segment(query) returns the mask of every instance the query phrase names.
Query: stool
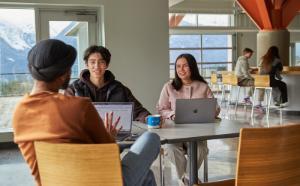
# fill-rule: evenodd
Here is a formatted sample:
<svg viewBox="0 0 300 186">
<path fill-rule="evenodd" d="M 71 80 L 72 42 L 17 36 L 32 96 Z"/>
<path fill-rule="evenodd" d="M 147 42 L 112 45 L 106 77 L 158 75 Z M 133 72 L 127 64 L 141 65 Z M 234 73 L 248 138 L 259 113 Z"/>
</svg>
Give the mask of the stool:
<svg viewBox="0 0 300 186">
<path fill-rule="evenodd" d="M 231 90 L 230 81 L 231 75 L 229 75 L 233 72 L 226 71 L 222 71 L 221 74 L 222 79 L 221 90 L 222 90 L 221 93 L 221 100 L 220 104 L 221 106 L 224 101 L 225 101 L 226 97 L 225 99 L 226 95 L 225 95 L 226 93 L 226 86 L 229 91 Z M 227 107 L 226 104 L 225 106 Z"/>
<path fill-rule="evenodd" d="M 233 88 L 236 87 L 237 89 L 237 94 L 235 100 L 235 115 L 236 113 L 239 99 L 240 89 L 241 87 L 244 88 L 250 87 L 248 86 L 239 86 L 238 83 L 238 77 L 233 73 L 231 73 L 230 76 L 229 85 L 230 83 L 231 89 L 230 87 L 229 101 L 228 101 L 229 103 L 227 107 L 227 111 L 228 113 L 230 105 L 233 92 Z"/>
<path fill-rule="evenodd" d="M 222 86 L 218 80 L 217 74 L 214 72 L 212 73 L 211 74 L 210 83 L 210 87 L 213 92 L 215 90 L 213 89 L 217 86 L 216 96 L 215 96 L 217 99 L 220 88 L 220 86 Z"/>
<path fill-rule="evenodd" d="M 267 105 L 266 112 L 267 118 L 269 117 L 269 113 L 271 101 L 272 93 L 272 87 L 270 87 L 270 79 L 269 75 L 253 75 L 254 79 L 254 86 L 255 88 L 253 96 L 253 100 L 256 100 L 256 96 L 258 89 L 264 89 L 267 99 Z M 253 118 L 254 112 L 254 104 L 252 105 L 251 118 Z M 269 96 L 268 94 L 269 91 Z"/>
</svg>

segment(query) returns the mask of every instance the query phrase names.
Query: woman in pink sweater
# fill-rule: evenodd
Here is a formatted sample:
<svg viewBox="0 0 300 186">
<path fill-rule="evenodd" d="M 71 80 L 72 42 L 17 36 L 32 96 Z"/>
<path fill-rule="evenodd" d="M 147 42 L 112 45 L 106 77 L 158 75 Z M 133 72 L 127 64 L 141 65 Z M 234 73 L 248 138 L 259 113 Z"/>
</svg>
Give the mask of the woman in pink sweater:
<svg viewBox="0 0 300 186">
<path fill-rule="evenodd" d="M 176 116 L 175 115 L 175 105 L 176 99 L 208 98 L 213 98 L 213 94 L 203 77 L 199 73 L 197 63 L 194 57 L 190 54 L 182 54 L 177 57 L 175 64 L 175 78 L 171 81 L 166 83 L 163 88 L 159 99 L 157 107 L 158 111 L 164 119 L 169 119 L 174 120 Z M 188 148 L 187 143 L 179 143 L 175 144 L 170 144 L 166 145 L 167 155 L 176 168 L 178 178 L 181 185 L 184 184 L 185 186 L 188 182 L 187 177 L 188 177 L 187 173 L 189 169 L 187 165 L 187 160 L 185 156 L 187 154 Z M 204 158 L 208 153 L 207 142 L 198 142 L 198 168 L 200 167 L 202 162 Z M 220 111 L 219 107 L 217 107 L 216 117 Z"/>
</svg>

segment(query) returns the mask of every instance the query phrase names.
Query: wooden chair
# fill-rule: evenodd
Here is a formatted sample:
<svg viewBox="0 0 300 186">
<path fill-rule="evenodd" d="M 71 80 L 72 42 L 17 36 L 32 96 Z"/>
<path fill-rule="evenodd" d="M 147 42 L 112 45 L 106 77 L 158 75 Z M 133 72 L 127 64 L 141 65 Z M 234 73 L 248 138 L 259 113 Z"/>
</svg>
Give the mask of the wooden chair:
<svg viewBox="0 0 300 186">
<path fill-rule="evenodd" d="M 229 102 L 229 104 L 227 106 L 227 113 L 229 113 L 229 109 L 233 93 L 233 89 L 235 86 L 238 90 L 237 95 L 235 101 L 235 113 L 236 113 L 238 101 L 239 100 L 240 86 L 238 84 L 238 79 L 236 75 L 235 75 L 233 71 L 232 73 L 228 74 L 229 81 L 228 83 L 230 86 Z"/>
<path fill-rule="evenodd" d="M 221 84 L 220 83 L 218 80 L 218 76 L 217 73 L 213 72 L 212 74 L 211 72 L 210 85 L 211 89 L 214 93 L 215 90 L 216 94 L 216 97 L 218 97 L 219 92 Z"/>
<path fill-rule="evenodd" d="M 243 88 L 247 88 L 249 86 L 239 86 L 238 83 L 238 78 L 235 74 L 234 72 L 229 72 L 227 71 L 222 73 L 222 82 L 223 86 L 222 93 L 221 105 L 224 98 L 225 86 L 227 86 L 229 91 L 230 91 L 228 98 L 228 104 L 226 106 L 227 113 L 229 113 L 229 109 L 233 93 L 233 88 L 235 87 L 237 88 L 237 92 L 235 100 L 235 112 L 236 114 L 239 98 L 240 92 L 240 88 L 243 87 Z"/>
<path fill-rule="evenodd" d="M 218 82 L 217 74 L 215 73 L 211 73 L 211 77 L 210 82 L 212 84 L 217 84 Z"/>
<path fill-rule="evenodd" d="M 264 90 L 267 98 L 267 102 L 266 113 L 267 118 L 269 117 L 269 113 L 271 101 L 272 95 L 272 87 L 270 87 L 270 79 L 269 75 L 253 75 L 254 79 L 254 85 L 255 89 L 253 95 L 253 100 L 256 100 L 256 96 L 259 88 L 260 90 L 262 89 Z M 252 106 L 251 117 L 253 117 L 254 113 L 254 103 Z M 267 91 L 268 89 L 268 93 Z M 269 96 L 268 94 L 269 92 Z"/>
<path fill-rule="evenodd" d="M 283 71 L 285 72 L 296 71 L 300 71 L 300 66 L 283 66 Z"/>
<path fill-rule="evenodd" d="M 222 104 L 226 99 L 225 96 L 226 98 L 226 88 L 230 91 L 231 86 L 230 85 L 231 76 L 232 72 L 226 71 L 221 71 L 222 82 L 221 87 L 222 85 L 221 100 L 221 106 Z"/>
<path fill-rule="evenodd" d="M 121 186 L 123 185 L 121 169 L 119 149 L 118 144 L 70 144 L 56 143 L 34 142 L 38 166 L 42 185 L 45 186 L 55 186 L 59 185 L 68 186 L 91 186 L 95 185 L 116 186 Z"/>
<path fill-rule="evenodd" d="M 240 90 L 241 86 L 238 85 L 238 78 L 235 74 L 234 72 L 225 72 L 222 74 L 223 80 L 223 84 L 227 85 L 230 92 L 229 94 L 227 108 L 226 106 L 227 112 L 228 113 L 229 113 L 229 109 L 233 93 L 233 88 L 236 87 L 237 89 L 237 93 L 235 101 L 235 112 L 236 114 L 239 98 Z"/>
<path fill-rule="evenodd" d="M 300 124 L 295 125 L 289 125 L 277 127 L 265 128 L 247 128 L 241 129 L 237 162 L 237 169 L 235 181 L 229 180 L 212 183 L 203 183 L 199 186 L 223 186 L 227 185 L 244 186 L 296 186 L 300 184 L 300 150 L 299 146 L 300 142 Z"/>
</svg>

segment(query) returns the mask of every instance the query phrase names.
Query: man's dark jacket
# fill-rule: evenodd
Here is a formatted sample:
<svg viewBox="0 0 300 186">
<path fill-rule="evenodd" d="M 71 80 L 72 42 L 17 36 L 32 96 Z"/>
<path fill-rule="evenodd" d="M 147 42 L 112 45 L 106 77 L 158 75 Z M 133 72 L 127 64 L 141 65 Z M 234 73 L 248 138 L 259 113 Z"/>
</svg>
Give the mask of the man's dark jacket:
<svg viewBox="0 0 300 186">
<path fill-rule="evenodd" d="M 86 69 L 81 72 L 80 79 L 74 81 L 68 88 L 65 93 L 67 95 L 79 96 L 86 97 L 90 98 L 92 102 L 134 102 L 134 107 L 133 118 L 134 120 L 144 122 L 145 117 L 151 113 L 144 108 L 140 102 L 135 98 L 129 88 L 125 86 L 120 82 L 116 80 L 114 75 L 108 70 L 105 71 L 104 78 L 105 84 L 102 88 L 98 88 L 90 82 L 90 72 Z"/>
</svg>

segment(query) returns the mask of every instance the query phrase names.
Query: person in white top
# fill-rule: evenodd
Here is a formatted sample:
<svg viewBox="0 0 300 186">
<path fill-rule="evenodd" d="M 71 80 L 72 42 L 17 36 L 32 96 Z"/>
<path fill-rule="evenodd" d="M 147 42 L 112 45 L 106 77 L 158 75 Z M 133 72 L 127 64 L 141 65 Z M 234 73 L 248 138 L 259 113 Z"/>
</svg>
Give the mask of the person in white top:
<svg viewBox="0 0 300 186">
<path fill-rule="evenodd" d="M 250 59 L 253 54 L 254 53 L 252 49 L 248 48 L 245 48 L 243 51 L 243 55 L 238 58 L 235 68 L 235 74 L 238 78 L 238 85 L 241 86 L 249 86 L 251 87 L 248 92 L 246 97 L 244 98 L 244 102 L 247 103 L 252 104 L 250 100 L 250 96 L 251 97 L 253 93 L 254 79 L 251 75 L 250 73 L 251 69 L 250 70 L 248 59 Z"/>
</svg>

